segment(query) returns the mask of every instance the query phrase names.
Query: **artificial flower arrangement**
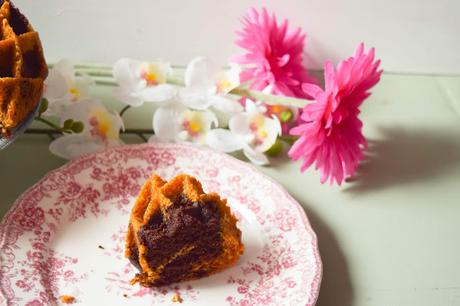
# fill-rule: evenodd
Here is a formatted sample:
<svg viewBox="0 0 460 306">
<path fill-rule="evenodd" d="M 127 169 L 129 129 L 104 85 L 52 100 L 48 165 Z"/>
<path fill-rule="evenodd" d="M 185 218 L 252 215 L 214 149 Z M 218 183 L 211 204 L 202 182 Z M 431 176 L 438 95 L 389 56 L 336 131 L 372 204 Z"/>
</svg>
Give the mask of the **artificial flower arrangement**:
<svg viewBox="0 0 460 306">
<path fill-rule="evenodd" d="M 302 160 L 301 172 L 314 165 L 320 172 L 320 181 L 341 184 L 346 178 L 354 175 L 360 162 L 364 158 L 363 151 L 367 144 L 362 132 L 362 123 L 359 119 L 359 107 L 369 95 L 369 90 L 380 80 L 379 60 L 375 60 L 373 48 L 366 52 L 363 43 L 359 45 L 353 56 L 335 65 L 327 61 L 324 67 L 324 88 L 309 74 L 303 63 L 304 43 L 306 36 L 300 29 L 289 30 L 287 19 L 281 23 L 264 9 L 259 11 L 252 8 L 242 20 L 243 28 L 237 32 L 238 38 L 236 44 L 246 50 L 245 54 L 232 57 L 230 65 L 220 68 L 205 57 L 194 58 L 183 70 L 163 60 L 144 62 L 126 58 L 119 59 L 112 67 L 91 65 L 72 65 L 69 61 L 63 60 L 53 65 L 45 84 L 44 99 L 36 119 L 50 126 L 63 135 L 53 140 L 50 145 L 50 152 L 69 160 L 84 154 L 123 144 L 119 136 L 124 130 L 122 115 L 131 107 L 138 107 L 146 103 L 156 103 L 157 107 L 152 116 L 152 135 L 147 141 L 154 142 L 164 141 L 187 142 L 208 146 L 223 152 L 242 151 L 250 162 L 260 165 L 269 164 L 268 155 L 278 154 L 284 142 L 292 145 L 287 153 L 292 160 Z M 113 96 L 126 105 L 120 112 L 110 111 L 100 102 L 88 95 L 88 88 L 96 83 L 113 85 Z M 53 117 L 60 119 L 59 126 L 48 118 Z"/>
</svg>

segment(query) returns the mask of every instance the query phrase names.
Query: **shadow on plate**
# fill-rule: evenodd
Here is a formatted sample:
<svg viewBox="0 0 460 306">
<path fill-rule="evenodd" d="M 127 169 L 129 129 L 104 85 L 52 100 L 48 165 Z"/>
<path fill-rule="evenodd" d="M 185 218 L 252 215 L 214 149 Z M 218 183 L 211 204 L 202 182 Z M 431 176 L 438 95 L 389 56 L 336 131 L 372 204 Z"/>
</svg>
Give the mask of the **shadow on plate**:
<svg viewBox="0 0 460 306">
<path fill-rule="evenodd" d="M 408 184 L 438 178 L 448 173 L 460 164 L 460 140 L 458 132 L 453 133 L 424 129 L 417 130 L 394 128 L 382 128 L 383 136 L 382 140 L 369 140 L 369 147 L 366 153 L 366 158 L 358 169 L 357 176 L 350 180 L 349 188 L 343 190 L 347 192 L 360 193 L 389 188 L 396 185 Z"/>
<path fill-rule="evenodd" d="M 345 258 L 333 233 L 325 223 L 314 213 L 310 210 L 306 209 L 307 215 L 313 229 L 317 235 L 320 253 L 323 269 L 323 274 L 319 296 L 316 306 L 334 306 L 338 305 L 345 306 L 351 306 L 353 303 L 353 289 L 348 269 Z M 301 206 L 306 207 L 306 205 Z"/>
</svg>

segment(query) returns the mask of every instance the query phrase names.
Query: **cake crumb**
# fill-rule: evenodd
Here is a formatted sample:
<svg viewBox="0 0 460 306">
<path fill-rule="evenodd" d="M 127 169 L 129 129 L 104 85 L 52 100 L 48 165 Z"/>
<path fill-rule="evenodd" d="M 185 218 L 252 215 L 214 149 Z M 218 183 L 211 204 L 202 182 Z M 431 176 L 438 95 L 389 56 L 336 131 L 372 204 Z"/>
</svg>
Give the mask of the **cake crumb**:
<svg viewBox="0 0 460 306">
<path fill-rule="evenodd" d="M 126 298 L 129 296 L 125 293 L 124 295 L 123 293 L 123 297 Z"/>
<path fill-rule="evenodd" d="M 98 248 L 104 250 L 106 249 L 101 245 L 98 245 Z"/>
<path fill-rule="evenodd" d="M 74 303 L 76 299 L 75 298 L 75 297 L 68 295 L 61 295 L 59 298 L 62 303 L 66 304 L 70 304 Z"/>
<path fill-rule="evenodd" d="M 180 295 L 179 293 L 175 293 L 172 298 L 172 300 L 171 298 L 172 302 L 177 302 L 182 303 L 183 301 L 183 300 Z"/>
</svg>

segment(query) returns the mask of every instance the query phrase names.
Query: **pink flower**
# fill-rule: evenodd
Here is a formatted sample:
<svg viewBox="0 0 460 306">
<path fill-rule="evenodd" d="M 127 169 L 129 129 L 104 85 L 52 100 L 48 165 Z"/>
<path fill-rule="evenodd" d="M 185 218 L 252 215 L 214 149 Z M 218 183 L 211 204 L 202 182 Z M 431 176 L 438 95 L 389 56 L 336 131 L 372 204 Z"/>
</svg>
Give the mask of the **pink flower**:
<svg viewBox="0 0 460 306">
<path fill-rule="evenodd" d="M 270 15 L 265 8 L 259 12 L 255 9 L 251 9 L 243 19 L 243 30 L 237 31 L 238 39 L 235 44 L 247 50 L 246 54 L 233 57 L 233 61 L 244 66 L 240 76 L 240 83 L 250 82 L 249 88 L 277 95 L 305 98 L 311 97 L 302 90 L 302 83 L 317 83 L 308 73 L 303 64 L 304 41 L 306 36 L 299 27 L 293 31 L 288 31 L 288 23 L 286 19 L 279 25 L 274 14 Z M 281 122 L 283 134 L 287 134 L 289 129 L 298 117 L 298 109 L 281 106 L 267 106 L 267 116 L 276 115 Z"/>
<path fill-rule="evenodd" d="M 330 178 L 330 183 L 336 182 L 340 185 L 346 177 L 354 175 L 359 163 L 363 158 L 363 148 L 367 147 L 367 143 L 362 133 L 362 123 L 358 118 L 360 105 L 370 95 L 369 90 L 379 81 L 382 70 L 378 70 L 380 60 L 374 61 L 374 48 L 364 54 L 364 45 L 360 44 L 356 50 L 355 55 L 344 61 L 340 62 L 335 70 L 330 62 L 325 63 L 325 90 L 314 84 L 303 84 L 303 90 L 314 98 L 315 102 L 305 106 L 301 118 L 302 123 L 290 131 L 292 135 L 300 136 L 289 151 L 289 155 L 293 160 L 304 159 L 301 169 L 303 171 L 308 168 L 316 161 L 316 169 L 320 169 L 322 184 Z"/>
<path fill-rule="evenodd" d="M 250 66 L 243 70 L 240 76 L 241 83 L 252 80 L 250 89 L 263 90 L 270 86 L 272 94 L 278 94 L 286 96 L 301 97 L 309 97 L 306 93 L 302 91 L 301 85 L 306 82 L 311 83 L 313 80 L 308 74 L 303 64 L 302 54 L 304 49 L 304 42 L 306 35 L 302 33 L 300 27 L 293 31 L 288 31 L 288 21 L 284 20 L 281 24 L 278 24 L 275 15 L 270 15 L 265 8 L 260 13 L 255 9 L 251 9 L 243 19 L 243 29 L 237 32 L 239 38 L 235 43 L 249 52 L 241 56 L 234 57 L 233 60 L 237 63 Z"/>
</svg>

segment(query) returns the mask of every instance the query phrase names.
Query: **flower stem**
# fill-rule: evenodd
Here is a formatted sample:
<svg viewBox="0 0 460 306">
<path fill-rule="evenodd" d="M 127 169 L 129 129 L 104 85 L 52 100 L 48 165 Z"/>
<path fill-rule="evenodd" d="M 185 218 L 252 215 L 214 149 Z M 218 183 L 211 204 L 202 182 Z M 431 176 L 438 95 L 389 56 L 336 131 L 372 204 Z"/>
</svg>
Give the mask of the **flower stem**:
<svg viewBox="0 0 460 306">
<path fill-rule="evenodd" d="M 122 117 L 126 111 L 130 108 L 132 107 L 129 105 L 127 105 L 124 107 L 123 108 L 119 113 L 119 116 Z"/>
<path fill-rule="evenodd" d="M 114 80 L 110 79 L 103 79 L 97 78 L 93 78 L 96 84 L 100 85 L 113 86 L 117 85 L 117 84 Z"/>
<path fill-rule="evenodd" d="M 186 85 L 185 84 L 183 80 L 177 78 L 173 78 L 169 77 L 170 78 L 167 78 L 166 82 L 169 84 L 173 85 L 182 86 L 182 87 Z"/>
<path fill-rule="evenodd" d="M 298 107 L 303 108 L 309 101 L 305 99 L 294 98 L 267 94 L 259 91 L 254 91 L 247 89 L 238 87 L 232 90 L 229 94 L 237 95 L 241 97 L 252 98 L 250 99 L 262 101 L 267 104 L 272 105 L 282 105 Z"/>
<path fill-rule="evenodd" d="M 111 71 L 95 70 L 94 68 L 92 69 L 88 69 L 84 68 L 86 69 L 76 69 L 77 74 L 86 74 L 92 76 L 111 77 L 112 77 L 112 73 Z"/>
<path fill-rule="evenodd" d="M 283 136 L 279 136 L 279 139 L 289 144 L 290 145 L 291 145 L 300 137 L 296 136 L 286 135 L 281 135 Z"/>
<path fill-rule="evenodd" d="M 60 131 L 48 129 L 36 128 L 30 128 L 25 131 L 26 134 L 44 135 L 48 135 L 53 141 L 56 138 L 55 135 L 60 135 L 64 134 Z M 153 130 L 149 129 L 125 129 L 124 131 L 120 131 L 120 134 L 125 135 L 136 135 L 144 141 L 147 142 L 148 138 L 144 135 L 149 134 L 154 134 Z"/>
<path fill-rule="evenodd" d="M 41 117 L 35 117 L 34 119 L 37 121 L 41 122 L 51 127 L 55 130 L 60 133 L 64 133 L 66 131 L 52 122 L 48 120 Z"/>
</svg>

